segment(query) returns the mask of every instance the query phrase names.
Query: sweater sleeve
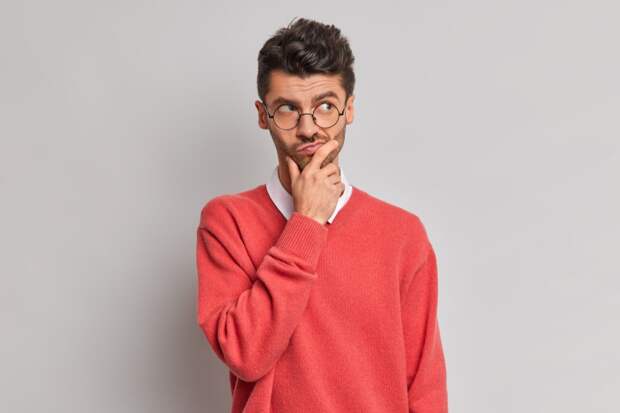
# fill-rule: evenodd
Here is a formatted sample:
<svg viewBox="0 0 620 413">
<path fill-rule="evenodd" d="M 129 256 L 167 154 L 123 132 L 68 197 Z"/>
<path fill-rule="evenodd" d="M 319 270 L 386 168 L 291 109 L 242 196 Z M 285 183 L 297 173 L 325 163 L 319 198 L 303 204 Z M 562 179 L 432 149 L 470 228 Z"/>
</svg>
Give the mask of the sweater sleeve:
<svg viewBox="0 0 620 413">
<path fill-rule="evenodd" d="M 438 295 L 438 284 L 436 256 L 431 245 L 427 244 L 428 248 L 424 262 L 417 270 L 409 284 L 403 305 L 403 313 L 402 317 L 406 348 L 407 378 L 409 409 L 409 413 L 448 413 L 448 405 L 446 369 L 437 315 Z"/>
<path fill-rule="evenodd" d="M 237 377 L 247 382 L 256 381 L 269 372 L 283 353 L 307 305 L 314 281 L 317 277 L 316 268 L 319 257 L 327 241 L 327 228 L 316 221 L 295 211 L 291 216 L 277 239 L 254 271 L 237 224 L 227 205 L 216 197 L 206 204 L 201 213 L 201 221 L 197 231 L 197 242 L 196 257 L 198 280 L 197 315 L 198 323 L 215 353 Z"/>
</svg>

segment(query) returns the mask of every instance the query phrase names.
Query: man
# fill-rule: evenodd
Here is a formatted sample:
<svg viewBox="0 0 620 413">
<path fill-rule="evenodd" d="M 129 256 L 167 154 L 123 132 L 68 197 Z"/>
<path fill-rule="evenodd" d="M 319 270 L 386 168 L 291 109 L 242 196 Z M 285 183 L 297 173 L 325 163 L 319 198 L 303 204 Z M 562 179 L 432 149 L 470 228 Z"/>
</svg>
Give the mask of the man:
<svg viewBox="0 0 620 413">
<path fill-rule="evenodd" d="M 234 194 L 223 194 L 208 201 L 201 211 L 197 237 L 198 296 L 197 321 L 213 350 L 229 369 L 233 413 L 344 412 L 385 413 L 390 412 L 443 413 L 448 411 L 445 363 L 437 316 L 438 286 L 436 256 L 421 220 L 414 214 L 377 198 L 346 181 L 338 156 L 344 145 L 346 125 L 354 120 L 354 59 L 347 41 L 336 27 L 303 18 L 278 31 L 265 43 L 259 54 L 257 111 L 259 127 L 269 130 L 279 159 L 268 183 Z"/>
</svg>

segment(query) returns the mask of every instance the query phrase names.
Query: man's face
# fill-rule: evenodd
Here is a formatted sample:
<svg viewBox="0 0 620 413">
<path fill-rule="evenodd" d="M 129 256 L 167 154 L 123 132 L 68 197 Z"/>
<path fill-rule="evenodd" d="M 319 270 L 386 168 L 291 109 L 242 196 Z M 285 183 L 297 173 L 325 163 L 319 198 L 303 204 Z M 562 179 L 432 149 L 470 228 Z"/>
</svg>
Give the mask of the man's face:
<svg viewBox="0 0 620 413">
<path fill-rule="evenodd" d="M 286 110 L 298 109 L 301 113 L 312 113 L 315 107 L 325 102 L 332 103 L 340 113 L 346 107 L 344 115 L 339 117 L 337 123 L 329 128 L 322 128 L 316 125 L 311 116 L 302 115 L 296 128 L 288 130 L 282 130 L 275 125 L 272 119 L 268 118 L 265 107 L 259 99 L 255 102 L 259 115 L 259 126 L 263 129 L 268 129 L 276 148 L 280 165 L 286 165 L 286 154 L 295 161 L 301 171 L 310 161 L 313 155 L 298 152 L 298 147 L 305 143 L 317 141 L 327 142 L 334 139 L 339 142 L 339 146 L 329 154 L 321 165 L 321 168 L 331 162 L 338 164 L 338 156 L 344 144 L 346 128 L 353 120 L 354 110 L 353 105 L 354 95 L 350 96 L 345 103 L 345 91 L 340 84 L 340 75 L 332 75 L 314 74 L 303 79 L 297 76 L 288 74 L 280 70 L 271 71 L 269 90 L 264 99 L 271 115 L 282 102 L 278 98 L 284 98 L 291 106 Z M 327 97 L 317 100 L 313 100 L 317 96 L 330 91 L 335 93 L 336 97 Z"/>
</svg>

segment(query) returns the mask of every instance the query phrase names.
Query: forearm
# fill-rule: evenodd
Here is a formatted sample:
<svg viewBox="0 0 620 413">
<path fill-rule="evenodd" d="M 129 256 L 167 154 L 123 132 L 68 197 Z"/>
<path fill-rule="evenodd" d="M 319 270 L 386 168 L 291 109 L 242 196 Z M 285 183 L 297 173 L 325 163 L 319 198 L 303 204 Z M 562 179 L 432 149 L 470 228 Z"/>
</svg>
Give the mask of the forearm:
<svg viewBox="0 0 620 413">
<path fill-rule="evenodd" d="M 237 276 L 231 283 L 230 274 L 221 270 L 223 266 L 214 255 L 220 245 L 209 231 L 201 230 L 198 241 L 199 295 L 198 322 L 218 357 L 227 364 L 233 373 L 245 381 L 255 381 L 270 371 L 286 348 L 293 332 L 300 321 L 307 304 L 314 281 L 317 277 L 316 268 L 319 256 L 326 243 L 327 228 L 309 218 L 299 214 L 293 214 L 275 243 L 268 251 L 252 277 L 241 279 Z"/>
</svg>

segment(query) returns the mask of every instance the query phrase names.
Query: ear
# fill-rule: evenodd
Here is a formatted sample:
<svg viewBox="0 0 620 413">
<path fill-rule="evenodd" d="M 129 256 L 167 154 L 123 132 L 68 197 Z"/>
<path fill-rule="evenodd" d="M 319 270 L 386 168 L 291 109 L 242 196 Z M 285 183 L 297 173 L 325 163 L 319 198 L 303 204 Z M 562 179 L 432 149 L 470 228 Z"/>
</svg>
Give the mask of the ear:
<svg viewBox="0 0 620 413">
<path fill-rule="evenodd" d="M 354 108 L 354 104 L 353 104 L 355 97 L 355 95 L 351 95 L 348 99 L 346 106 L 346 113 L 345 111 L 346 119 L 346 123 L 350 125 L 353 121 L 355 113 Z"/>
<path fill-rule="evenodd" d="M 265 107 L 262 102 L 263 101 L 257 100 L 255 102 L 255 106 L 258 112 L 258 124 L 261 129 L 268 129 L 267 113 Z"/>
</svg>

